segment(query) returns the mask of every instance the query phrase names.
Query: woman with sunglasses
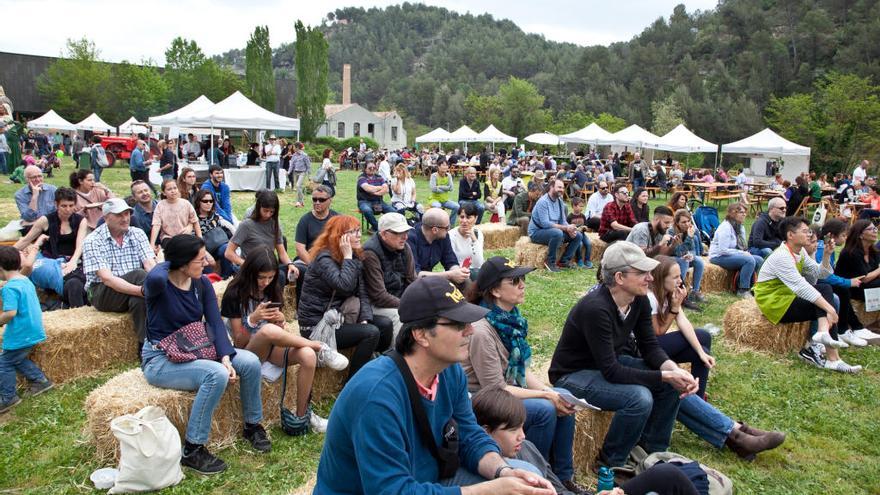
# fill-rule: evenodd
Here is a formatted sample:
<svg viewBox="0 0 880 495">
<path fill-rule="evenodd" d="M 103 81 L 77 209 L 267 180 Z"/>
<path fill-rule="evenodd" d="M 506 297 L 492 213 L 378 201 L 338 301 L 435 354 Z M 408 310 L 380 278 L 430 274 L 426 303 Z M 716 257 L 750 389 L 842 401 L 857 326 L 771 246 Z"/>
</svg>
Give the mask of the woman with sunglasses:
<svg viewBox="0 0 880 495">
<path fill-rule="evenodd" d="M 517 307 L 524 302 L 526 274 L 535 269 L 530 267 L 519 267 L 506 258 L 495 256 L 485 262 L 475 283 L 470 286 L 467 296 L 470 302 L 491 309 L 484 318 L 472 324 L 473 330 L 470 341 L 468 357 L 462 364 L 468 379 L 468 389 L 473 394 L 485 388 L 501 387 L 522 401 L 526 409 L 526 418 L 523 428 L 527 439 L 535 445 L 567 489 L 575 493 L 585 492 L 573 482 L 573 468 L 574 406 L 563 399 L 559 393 L 565 390 L 547 387 L 540 378 L 529 369 L 532 353 L 528 340 L 528 322 Z"/>
<path fill-rule="evenodd" d="M 354 351 L 350 359 L 349 379 L 370 360 L 374 352 L 382 352 L 390 346 L 393 333 L 392 321 L 388 318 L 373 314 L 363 274 L 360 222 L 354 217 L 347 215 L 335 215 L 328 220 L 323 231 L 309 250 L 312 260 L 305 274 L 297 314 L 301 334 L 307 338 L 311 337 L 312 329 L 322 320 L 329 309 L 336 309 L 345 319 L 335 333 L 337 348 L 342 349 L 354 347 Z"/>
<path fill-rule="evenodd" d="M 227 278 L 235 273 L 235 267 L 224 255 L 229 239 L 236 230 L 234 226 L 216 213 L 214 196 L 208 189 L 197 190 L 193 198 L 200 229 L 202 233 L 202 237 L 206 243 L 206 248 L 215 261 L 212 268 L 215 273 L 220 273 L 223 279 Z"/>
</svg>

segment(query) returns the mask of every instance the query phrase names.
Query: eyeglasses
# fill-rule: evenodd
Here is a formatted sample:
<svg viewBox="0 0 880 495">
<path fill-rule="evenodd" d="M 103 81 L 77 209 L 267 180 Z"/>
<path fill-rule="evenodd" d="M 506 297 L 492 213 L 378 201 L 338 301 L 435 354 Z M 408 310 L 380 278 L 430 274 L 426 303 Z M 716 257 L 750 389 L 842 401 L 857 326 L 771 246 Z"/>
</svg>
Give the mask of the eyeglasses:
<svg viewBox="0 0 880 495">
<path fill-rule="evenodd" d="M 628 274 L 634 274 L 639 277 L 644 277 L 650 274 L 651 273 L 647 271 L 635 270 L 626 270 L 621 272 L 621 273 Z"/>
<path fill-rule="evenodd" d="M 327 198 L 313 197 L 311 198 L 313 203 L 323 203 L 329 200 L 330 199 L 329 197 Z"/>
<path fill-rule="evenodd" d="M 431 228 L 435 228 L 443 230 L 448 230 L 450 229 L 450 225 L 441 226 L 437 225 L 433 225 L 429 227 Z"/>
<path fill-rule="evenodd" d="M 628 196 L 629 195 L 629 191 L 627 190 L 620 190 L 616 193 Z"/>
<path fill-rule="evenodd" d="M 352 235 L 361 236 L 362 233 L 360 229 L 352 229 L 354 230 L 346 231 L 345 234 Z"/>
</svg>

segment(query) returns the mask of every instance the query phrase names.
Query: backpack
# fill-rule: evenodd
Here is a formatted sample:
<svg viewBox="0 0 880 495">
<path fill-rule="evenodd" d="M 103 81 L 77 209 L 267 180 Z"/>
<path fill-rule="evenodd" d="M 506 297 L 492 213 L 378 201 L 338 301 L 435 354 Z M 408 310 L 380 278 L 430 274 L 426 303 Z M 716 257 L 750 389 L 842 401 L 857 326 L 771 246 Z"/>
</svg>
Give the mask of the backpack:
<svg viewBox="0 0 880 495">
<path fill-rule="evenodd" d="M 719 471 L 674 452 L 658 452 L 648 455 L 641 447 L 636 447 L 630 454 L 630 460 L 635 462 L 635 475 L 641 474 L 657 464 L 665 462 L 674 464 L 680 467 L 684 467 L 683 472 L 693 481 L 697 481 L 696 485 L 700 484 L 698 480 L 693 479 L 695 475 L 702 479 L 702 474 L 695 472 L 696 464 L 705 475 L 705 478 L 708 482 L 708 492 L 701 492 L 702 495 L 733 495 L 733 483 L 728 477 Z"/>
<path fill-rule="evenodd" d="M 95 145 L 92 150 L 95 151 L 97 159 L 96 160 L 97 164 L 102 168 L 106 168 L 110 165 L 106 155 L 105 149 L 101 145 Z"/>
<path fill-rule="evenodd" d="M 700 232 L 700 239 L 707 244 L 710 244 L 716 230 L 720 223 L 717 208 L 706 206 L 699 206 L 693 214 L 694 224 Z"/>
</svg>

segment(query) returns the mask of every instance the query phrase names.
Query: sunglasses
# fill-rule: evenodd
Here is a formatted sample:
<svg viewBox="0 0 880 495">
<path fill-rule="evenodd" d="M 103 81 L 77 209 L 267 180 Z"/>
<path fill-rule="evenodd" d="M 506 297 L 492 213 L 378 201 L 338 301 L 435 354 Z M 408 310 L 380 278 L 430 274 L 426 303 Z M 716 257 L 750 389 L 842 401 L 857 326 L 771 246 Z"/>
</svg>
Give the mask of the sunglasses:
<svg viewBox="0 0 880 495">
<path fill-rule="evenodd" d="M 201 203 L 210 204 L 214 203 L 214 201 L 210 199 L 204 199 L 200 201 Z"/>
<path fill-rule="evenodd" d="M 521 276 L 513 277 L 509 278 L 511 285 L 516 286 L 520 285 L 520 283 L 525 283 L 526 279 L 525 275 Z"/>
<path fill-rule="evenodd" d="M 322 203 L 327 201 L 331 198 L 325 198 L 313 197 L 311 198 L 313 203 Z"/>
</svg>

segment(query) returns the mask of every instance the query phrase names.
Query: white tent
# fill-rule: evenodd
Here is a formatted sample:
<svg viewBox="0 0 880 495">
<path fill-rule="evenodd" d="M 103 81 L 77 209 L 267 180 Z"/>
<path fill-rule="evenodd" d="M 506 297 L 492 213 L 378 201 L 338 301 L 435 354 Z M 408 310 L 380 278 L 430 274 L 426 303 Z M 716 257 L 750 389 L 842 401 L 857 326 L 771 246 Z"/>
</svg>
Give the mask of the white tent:
<svg viewBox="0 0 880 495">
<path fill-rule="evenodd" d="M 567 143 L 572 143 L 599 144 L 599 141 L 611 139 L 612 134 L 593 122 L 586 127 L 572 133 L 559 136 L 560 141 Z"/>
<path fill-rule="evenodd" d="M 98 116 L 94 113 L 93 113 L 80 122 L 76 124 L 76 128 L 80 130 L 96 132 L 104 132 L 109 133 L 114 131 L 115 127 L 111 126 L 105 122 Z"/>
<path fill-rule="evenodd" d="M 464 143 L 477 142 L 479 141 L 478 134 L 465 124 L 458 129 L 449 134 L 445 139 L 442 139 L 438 142 Z"/>
<path fill-rule="evenodd" d="M 441 142 L 451 134 L 443 128 L 437 128 L 421 136 L 416 137 L 415 140 L 416 143 L 436 143 Z"/>
<path fill-rule="evenodd" d="M 169 113 L 149 118 L 148 121 L 151 125 L 158 126 L 169 127 L 177 125 L 176 120 L 179 116 L 189 116 L 214 106 L 213 101 L 202 95 L 188 104 L 176 110 Z"/>
<path fill-rule="evenodd" d="M 200 127 L 242 129 L 287 130 L 300 131 L 300 120 L 277 114 L 261 107 L 244 96 L 241 92 L 237 91 L 227 98 L 208 108 L 189 115 L 180 115 L 175 118 L 174 124 L 183 127 Z"/>
<path fill-rule="evenodd" d="M 138 120 L 133 116 L 123 123 L 119 125 L 119 134 L 134 134 L 143 133 L 145 134 L 149 132 L 148 128 L 140 123 L 139 124 Z"/>
<path fill-rule="evenodd" d="M 717 153 L 718 145 L 701 138 L 686 128 L 683 124 L 679 124 L 678 126 L 660 138 L 655 149 L 674 152 L 689 153 L 703 152 Z"/>
<path fill-rule="evenodd" d="M 70 131 L 77 130 L 76 126 L 58 115 L 54 110 L 49 110 L 47 113 L 36 119 L 32 120 L 27 123 L 27 128 L 30 129 L 63 130 Z"/>
<path fill-rule="evenodd" d="M 608 139 L 599 139 L 597 144 L 607 145 L 630 146 L 638 148 L 656 148 L 657 143 L 660 139 L 659 137 L 635 124 L 613 134 Z"/>
<path fill-rule="evenodd" d="M 488 127 L 478 134 L 478 142 L 499 143 L 517 143 L 517 138 L 505 134 L 499 130 L 493 125 L 489 125 Z"/>
<path fill-rule="evenodd" d="M 758 154 L 779 156 L 781 155 L 810 156 L 810 148 L 792 142 L 780 136 L 768 128 L 767 128 L 751 136 L 735 142 L 722 145 L 721 153 L 753 154 Z"/>
<path fill-rule="evenodd" d="M 560 137 L 550 133 L 536 133 L 528 136 L 524 138 L 525 141 L 537 144 L 544 145 L 559 145 L 560 141 Z"/>
</svg>

